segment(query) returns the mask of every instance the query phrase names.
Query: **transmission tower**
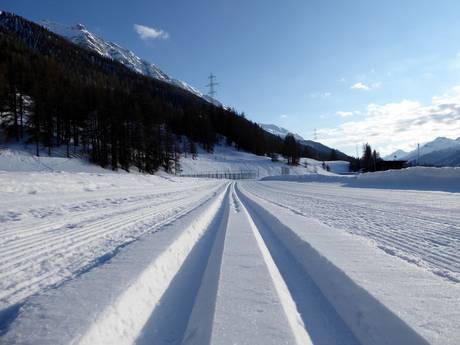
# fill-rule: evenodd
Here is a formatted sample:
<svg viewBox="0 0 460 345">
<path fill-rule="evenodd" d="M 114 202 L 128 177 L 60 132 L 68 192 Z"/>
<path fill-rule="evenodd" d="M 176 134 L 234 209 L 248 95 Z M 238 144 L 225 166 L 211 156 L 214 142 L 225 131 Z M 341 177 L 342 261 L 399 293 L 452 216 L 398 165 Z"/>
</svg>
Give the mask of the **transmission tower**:
<svg viewBox="0 0 460 345">
<path fill-rule="evenodd" d="M 216 76 L 211 73 L 208 78 L 210 83 L 205 86 L 210 88 L 209 89 L 208 95 L 213 98 L 215 98 L 216 92 L 217 94 L 215 87 L 218 85 L 220 85 L 215 81 L 216 77 Z"/>
</svg>

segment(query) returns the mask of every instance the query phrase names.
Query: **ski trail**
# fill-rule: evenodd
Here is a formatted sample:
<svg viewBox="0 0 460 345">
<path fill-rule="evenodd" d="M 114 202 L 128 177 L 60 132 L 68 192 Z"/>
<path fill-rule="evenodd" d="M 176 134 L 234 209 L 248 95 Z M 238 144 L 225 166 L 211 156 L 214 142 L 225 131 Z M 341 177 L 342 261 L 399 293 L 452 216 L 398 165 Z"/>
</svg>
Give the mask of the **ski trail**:
<svg viewBox="0 0 460 345">
<path fill-rule="evenodd" d="M 1 245 L 0 264 L 0 307 L 4 308 L 21 301 L 39 291 L 61 283 L 97 264 L 119 248 L 149 232 L 154 232 L 160 227 L 175 220 L 198 206 L 211 197 L 213 193 L 221 187 L 217 186 L 207 190 L 197 191 L 190 194 L 179 193 L 168 200 L 160 200 L 153 202 L 144 198 L 140 204 L 123 206 L 116 210 L 95 217 L 91 211 L 89 218 L 82 214 L 81 219 L 71 218 L 69 222 L 65 217 L 60 222 L 65 224 L 53 229 L 53 222 L 43 224 L 40 229 L 30 229 L 29 236 L 24 234 L 15 241 Z"/>
<path fill-rule="evenodd" d="M 107 307 L 90 328 L 76 343 L 82 345 L 103 344 L 131 344 L 135 342 L 152 313 L 195 245 L 208 229 L 208 228 L 221 206 L 226 192 L 224 190 L 200 216 L 170 245 L 161 253 L 113 303 Z"/>
<path fill-rule="evenodd" d="M 386 191 L 376 191 L 361 189 L 357 191 L 352 188 L 334 187 L 320 185 L 258 182 L 244 183 L 246 190 L 257 197 L 292 211 L 297 214 L 318 219 L 326 225 L 374 240 L 377 247 L 389 254 L 424 268 L 454 283 L 460 282 L 460 219 L 459 196 L 453 193 L 445 193 Z"/>
<path fill-rule="evenodd" d="M 229 216 L 227 233 L 224 250 L 221 274 L 219 285 L 211 344 L 236 344 L 241 343 L 262 344 L 311 344 L 311 341 L 303 326 L 291 297 L 271 257 L 251 219 L 235 192 L 232 184 L 231 210 Z"/>
<path fill-rule="evenodd" d="M 271 220 L 262 216 L 254 210 L 251 203 L 237 188 L 237 194 L 250 220 L 251 226 L 266 258 L 275 271 L 276 280 L 282 284 L 281 290 L 285 295 L 289 295 L 291 303 L 287 304 L 290 308 L 286 310 L 286 315 L 296 315 L 296 319 L 291 320 L 291 325 L 307 330 L 311 343 L 323 343 L 339 345 L 358 345 L 359 342 L 325 297 L 309 275 L 301 266 L 291 252 L 291 248 L 286 248 L 282 242 L 274 235 Z M 306 340 L 301 340 L 299 344 L 304 344 Z"/>
<path fill-rule="evenodd" d="M 305 218 L 255 196 L 253 184 L 224 181 L 206 188 L 178 190 L 160 200 L 141 197 L 98 218 L 89 208 L 80 221 L 71 218 L 77 226 L 67 231 L 35 231 L 8 245 L 8 255 L 3 256 L 1 278 L 14 277 L 37 260 L 56 260 L 57 267 L 36 274 L 30 279 L 18 279 L 14 289 L 1 292 L 20 297 L 22 289 L 30 291 L 56 280 L 56 288 L 45 290 L 6 310 L 9 320 L 1 339 L 6 344 L 27 344 L 31 343 L 89 345 L 97 344 L 176 345 L 242 344 L 259 345 L 303 345 L 322 344 L 335 345 L 386 344 L 397 343 L 427 345 L 426 341 L 406 322 L 353 280 L 300 235 L 307 225 L 311 233 L 321 233 L 322 229 L 312 229 L 317 223 L 306 223 Z M 127 234 L 119 239 L 122 249 L 106 259 L 97 255 L 96 260 L 108 260 L 79 275 L 70 269 L 73 278 L 61 285 L 59 267 L 82 268 L 84 261 L 71 261 L 99 238 L 110 237 L 112 246 L 119 232 Z M 336 250 L 342 244 L 332 241 L 325 249 L 332 247 Z M 358 248 L 360 243 L 353 242 L 348 248 Z M 58 225 L 58 219 L 50 218 L 50 224 Z M 20 256 L 20 250 L 30 251 Z"/>
</svg>

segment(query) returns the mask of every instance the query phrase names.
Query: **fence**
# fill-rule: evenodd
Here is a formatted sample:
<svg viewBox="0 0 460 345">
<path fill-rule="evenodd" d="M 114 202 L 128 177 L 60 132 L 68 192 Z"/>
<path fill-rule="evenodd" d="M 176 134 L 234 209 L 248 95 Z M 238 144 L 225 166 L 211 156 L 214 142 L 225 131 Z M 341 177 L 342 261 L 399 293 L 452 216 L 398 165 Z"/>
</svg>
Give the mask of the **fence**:
<svg viewBox="0 0 460 345">
<path fill-rule="evenodd" d="M 234 180 L 245 179 L 258 179 L 259 175 L 258 171 L 254 170 L 241 170 L 237 172 L 228 171 L 224 172 L 215 171 L 213 172 L 203 172 L 191 174 L 182 174 L 179 176 L 186 177 L 206 178 L 225 179 L 230 179 Z"/>
</svg>

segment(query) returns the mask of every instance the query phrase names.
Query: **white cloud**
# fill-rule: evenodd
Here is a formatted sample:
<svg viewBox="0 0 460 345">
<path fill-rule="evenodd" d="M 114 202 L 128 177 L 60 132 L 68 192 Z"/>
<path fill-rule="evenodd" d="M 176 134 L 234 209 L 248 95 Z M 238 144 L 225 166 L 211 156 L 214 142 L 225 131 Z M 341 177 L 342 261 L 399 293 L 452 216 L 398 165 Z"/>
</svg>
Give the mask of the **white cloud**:
<svg viewBox="0 0 460 345">
<path fill-rule="evenodd" d="M 353 89 L 362 90 L 370 90 L 370 87 L 364 83 L 362 82 L 358 82 L 354 84 L 349 88 Z"/>
<path fill-rule="evenodd" d="M 349 88 L 351 89 L 358 90 L 362 90 L 369 91 L 369 90 L 378 88 L 382 86 L 382 82 L 378 81 L 380 82 L 375 82 L 371 84 L 367 84 L 363 82 L 358 82 L 354 84 Z"/>
<path fill-rule="evenodd" d="M 337 111 L 336 114 L 341 117 L 349 117 L 353 115 L 353 112 L 347 111 Z"/>
<path fill-rule="evenodd" d="M 279 117 L 283 119 L 284 119 L 288 117 L 289 116 L 284 114 Z"/>
<path fill-rule="evenodd" d="M 154 39 L 167 39 L 169 38 L 169 34 L 165 31 L 146 26 L 137 24 L 134 24 L 134 30 L 137 32 L 141 39 L 145 40 Z"/>
<path fill-rule="evenodd" d="M 410 100 L 404 100 L 400 102 L 381 105 L 372 103 L 368 105 L 363 119 L 346 122 L 335 128 L 326 128 L 317 130 L 326 144 L 337 147 L 351 154 L 355 152 L 355 146 L 368 142 L 384 155 L 397 149 L 412 150 L 419 143 L 430 141 L 439 136 L 454 138 L 460 137 L 460 85 L 453 88 L 450 93 L 433 98 L 430 104 L 424 105 L 419 102 Z"/>
</svg>

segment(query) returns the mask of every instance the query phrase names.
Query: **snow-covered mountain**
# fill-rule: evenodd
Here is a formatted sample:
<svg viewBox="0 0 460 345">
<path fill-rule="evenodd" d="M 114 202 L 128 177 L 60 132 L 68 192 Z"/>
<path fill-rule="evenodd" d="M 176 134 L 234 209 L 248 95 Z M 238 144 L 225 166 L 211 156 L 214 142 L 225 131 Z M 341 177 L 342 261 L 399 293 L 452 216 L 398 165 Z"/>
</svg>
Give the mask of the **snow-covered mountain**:
<svg viewBox="0 0 460 345">
<path fill-rule="evenodd" d="M 264 130 L 270 133 L 280 137 L 283 138 L 288 134 L 290 133 L 294 135 L 295 139 L 298 141 L 304 140 L 304 138 L 297 134 L 287 130 L 287 129 L 278 126 L 273 124 L 259 124 Z"/>
<path fill-rule="evenodd" d="M 395 153 L 401 152 L 406 154 L 399 155 L 397 159 L 401 159 L 416 163 L 419 158 L 420 153 L 420 164 L 426 165 L 445 166 L 460 166 L 460 137 L 456 139 L 452 139 L 444 137 L 439 137 L 432 141 L 420 146 L 420 152 L 416 149 L 407 153 L 401 150 L 396 151 Z M 385 158 L 388 158 L 390 155 Z"/>
<path fill-rule="evenodd" d="M 408 152 L 400 149 L 384 157 L 383 158 L 383 159 L 388 160 L 400 160 L 404 158 L 404 157 L 408 155 Z"/>
<path fill-rule="evenodd" d="M 264 130 L 279 137 L 284 138 L 287 134 L 291 133 L 295 138 L 301 145 L 306 146 L 312 148 L 320 154 L 329 155 L 331 154 L 333 149 L 321 143 L 314 141 L 310 140 L 306 140 L 301 136 L 286 129 L 273 124 L 259 124 Z M 337 150 L 336 150 L 337 159 L 347 160 L 349 157 L 345 154 Z"/>
<path fill-rule="evenodd" d="M 131 51 L 115 43 L 103 39 L 92 33 L 82 24 L 71 26 L 49 21 L 42 21 L 41 25 L 47 29 L 61 36 L 78 45 L 90 50 L 94 51 L 103 56 L 119 62 L 125 66 L 143 75 L 163 81 L 181 88 L 190 92 L 218 106 L 223 106 L 220 102 L 202 93 L 198 90 L 185 82 L 171 77 L 154 64 L 140 58 Z"/>
</svg>

